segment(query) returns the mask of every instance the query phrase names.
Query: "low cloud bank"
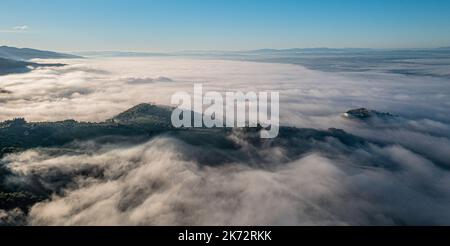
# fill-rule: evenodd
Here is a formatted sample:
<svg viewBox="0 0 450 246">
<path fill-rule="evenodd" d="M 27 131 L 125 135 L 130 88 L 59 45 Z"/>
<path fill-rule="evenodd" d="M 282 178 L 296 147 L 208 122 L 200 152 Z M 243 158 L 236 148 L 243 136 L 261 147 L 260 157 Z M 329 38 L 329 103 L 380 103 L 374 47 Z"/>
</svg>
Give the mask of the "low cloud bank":
<svg viewBox="0 0 450 246">
<path fill-rule="evenodd" d="M 139 145 L 104 145 L 94 141 L 76 144 L 75 148 L 35 149 L 8 155 L 0 161 L 0 178 L 3 187 L 33 188 L 32 193 L 49 197 L 32 206 L 27 215 L 18 209 L 0 210 L 0 224 L 60 225 L 450 225 L 450 182 L 450 149 L 449 83 L 445 78 L 418 77 L 374 72 L 350 73 L 327 73 L 314 71 L 293 65 L 227 61 L 138 58 L 71 60 L 66 67 L 36 69 L 30 73 L 0 77 L 2 88 L 12 93 L 0 93 L 0 120 L 23 117 L 31 121 L 50 121 L 68 119 L 88 121 L 103 121 L 137 104 L 144 102 L 169 103 L 171 94 L 180 90 L 191 91 L 193 82 L 203 83 L 206 90 L 226 91 L 231 89 L 244 91 L 277 90 L 281 93 L 281 124 L 304 128 L 327 129 L 331 127 L 342 129 L 364 140 L 364 144 L 354 145 L 334 137 L 326 137 L 319 140 L 306 138 L 293 142 L 282 136 L 276 140 L 279 144 L 256 145 L 243 139 L 236 133 L 228 137 L 241 147 L 237 153 L 230 154 L 228 150 L 197 145 L 170 136 L 161 136 Z M 392 113 L 400 116 L 392 119 L 349 120 L 339 113 L 362 106 Z"/>
<path fill-rule="evenodd" d="M 218 165 L 208 165 L 221 155 L 229 155 L 227 151 L 192 145 L 172 137 L 159 137 L 144 144 L 126 146 L 114 145 L 106 146 L 92 142 L 79 144 L 76 152 L 55 151 L 44 149 L 31 150 L 7 156 L 3 161 L 14 174 L 6 179 L 6 185 L 30 184 L 52 192 L 52 197 L 32 206 L 26 222 L 33 225 L 441 225 L 450 223 L 450 213 L 447 208 L 450 201 L 450 178 L 448 172 L 425 157 L 398 145 L 382 145 L 369 143 L 362 145 L 346 144 L 334 138 L 310 142 L 304 154 L 292 159 L 286 158 L 293 149 L 286 146 L 260 147 L 234 136 L 242 147 L 232 160 Z M 9 218 L 23 218 L 16 215 Z"/>
</svg>

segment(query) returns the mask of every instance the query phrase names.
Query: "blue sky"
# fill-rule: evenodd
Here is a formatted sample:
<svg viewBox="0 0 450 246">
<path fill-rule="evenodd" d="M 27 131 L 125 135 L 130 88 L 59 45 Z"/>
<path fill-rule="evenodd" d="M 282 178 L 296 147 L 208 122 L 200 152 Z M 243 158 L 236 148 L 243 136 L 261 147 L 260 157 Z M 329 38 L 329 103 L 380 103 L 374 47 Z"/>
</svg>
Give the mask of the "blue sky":
<svg viewBox="0 0 450 246">
<path fill-rule="evenodd" d="M 7 45 L 65 51 L 110 50 L 151 51 L 180 50 L 240 50 L 264 48 L 321 47 L 413 48 L 450 46 L 450 1 L 444 0 L 276 0 L 269 1 L 259 0 L 91 0 L 2 0 L 0 4 L 0 45 Z"/>
</svg>

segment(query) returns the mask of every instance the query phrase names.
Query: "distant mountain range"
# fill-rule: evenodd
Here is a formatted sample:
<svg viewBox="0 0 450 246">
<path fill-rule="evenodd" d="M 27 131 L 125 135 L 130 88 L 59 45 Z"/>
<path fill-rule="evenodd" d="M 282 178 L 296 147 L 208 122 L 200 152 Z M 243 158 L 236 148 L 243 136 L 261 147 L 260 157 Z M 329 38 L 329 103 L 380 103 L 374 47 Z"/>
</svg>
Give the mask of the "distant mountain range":
<svg viewBox="0 0 450 246">
<path fill-rule="evenodd" d="M 295 136 L 308 139 L 323 139 L 329 136 L 334 136 L 350 146 L 363 144 L 363 140 L 341 130 L 333 129 L 326 131 L 288 127 L 281 126 L 279 139 L 267 140 L 261 139 L 259 134 L 260 128 L 174 128 L 171 123 L 172 107 L 142 103 L 135 106 L 103 122 L 94 123 L 86 122 L 78 122 L 74 120 L 68 120 L 56 122 L 27 122 L 21 118 L 0 122 L 0 157 L 8 153 L 15 152 L 37 147 L 58 147 L 76 140 L 80 141 L 100 138 L 104 141 L 120 137 L 120 142 L 125 137 L 137 137 L 144 141 L 157 135 L 164 133 L 189 142 L 196 142 L 201 138 L 203 142 L 221 148 L 238 148 L 226 138 L 232 131 L 241 130 L 244 137 L 252 138 L 254 144 L 270 141 L 284 146 L 288 140 L 294 140 Z M 296 146 L 292 144 L 287 146 Z"/>
<path fill-rule="evenodd" d="M 144 57 L 163 56 L 168 56 L 172 55 L 168 53 L 154 52 L 143 52 L 123 51 L 84 51 L 82 52 L 76 52 L 74 53 L 81 56 L 94 57 Z"/>
<path fill-rule="evenodd" d="M 41 59 L 54 59 L 67 58 L 65 59 L 74 58 L 82 58 L 82 57 L 69 54 L 60 53 L 26 48 L 20 48 L 5 46 L 0 46 L 0 75 L 5 75 L 15 73 L 23 73 L 31 71 L 33 68 L 42 67 L 47 67 L 51 66 L 53 67 L 64 66 L 64 64 L 58 63 L 53 64 L 45 63 L 41 63 L 31 62 L 27 60 L 40 58 Z"/>
<path fill-rule="evenodd" d="M 69 54 L 59 53 L 50 51 L 46 51 L 27 48 L 20 48 L 5 46 L 0 46 L 0 58 L 3 58 L 13 60 L 22 60 L 20 61 L 40 58 L 43 59 L 49 59 L 70 58 L 82 58 L 79 56 Z"/>
</svg>

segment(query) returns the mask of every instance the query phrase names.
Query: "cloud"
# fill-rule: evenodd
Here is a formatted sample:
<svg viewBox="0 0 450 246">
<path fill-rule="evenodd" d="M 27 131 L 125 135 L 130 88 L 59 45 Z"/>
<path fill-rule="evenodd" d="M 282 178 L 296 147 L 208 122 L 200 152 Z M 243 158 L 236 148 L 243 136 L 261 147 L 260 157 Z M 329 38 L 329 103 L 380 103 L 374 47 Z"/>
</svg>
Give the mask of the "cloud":
<svg viewBox="0 0 450 246">
<path fill-rule="evenodd" d="M 446 110 L 450 105 L 447 80 L 442 78 L 429 78 L 427 83 L 423 84 L 423 77 L 403 76 L 381 73 L 363 73 L 357 74 L 347 73 L 327 73 L 309 70 L 296 65 L 210 60 L 191 60 L 160 58 L 116 58 L 109 59 L 69 60 L 59 61 L 70 65 L 59 68 L 40 68 L 26 74 L 4 76 L 0 78 L 3 89 L 14 92 L 1 98 L 9 101 L 0 113 L 0 121 L 19 115 L 30 120 L 61 120 L 68 118 L 90 121 L 101 121 L 142 102 L 152 102 L 169 105 L 171 95 L 178 90 L 191 91 L 194 82 L 203 83 L 206 90 L 226 91 L 231 90 L 278 90 L 281 96 L 281 119 L 284 123 L 304 127 L 315 127 L 323 128 L 336 127 L 340 128 L 348 124 L 338 114 L 352 108 L 366 107 L 389 112 L 417 120 L 429 120 L 446 125 L 450 120 Z"/>
<path fill-rule="evenodd" d="M 12 29 L 19 31 L 25 31 L 29 29 L 30 28 L 26 25 L 19 25 L 21 26 L 16 26 Z"/>
<path fill-rule="evenodd" d="M 240 154 L 235 154 L 234 161 L 211 166 L 204 163 L 205 159 L 217 159 L 219 155 L 230 155 L 224 150 L 211 151 L 207 146 L 198 147 L 171 137 L 159 137 L 143 144 L 126 146 L 122 145 L 105 146 L 94 142 L 80 144 L 77 152 L 54 152 L 45 149 L 28 151 L 8 156 L 5 160 L 11 171 L 17 176 L 7 179 L 7 184 L 14 185 L 18 180 L 52 190 L 54 195 L 32 207 L 28 219 L 32 225 L 342 225 L 441 225 L 450 223 L 450 215 L 447 206 L 450 201 L 449 174 L 422 156 L 397 145 L 381 147 L 373 145 L 351 147 L 331 139 L 314 142 L 307 154 L 289 160 L 285 158 L 290 149 L 286 146 L 259 149 L 249 156 L 260 161 L 256 167 Z M 239 151 L 245 154 L 249 152 L 253 145 L 249 144 Z"/>
<path fill-rule="evenodd" d="M 8 210 L 8 211 L 0 209 L 0 226 L 9 226 L 26 225 L 26 216 L 23 212 L 23 211 L 17 208 L 17 209 Z"/>
<path fill-rule="evenodd" d="M 27 25 L 18 25 L 20 26 L 15 26 L 10 29 L 5 29 L 1 30 L 0 28 L 0 33 L 19 33 L 24 32 L 30 29 L 29 28 Z"/>
<path fill-rule="evenodd" d="M 327 129 L 331 127 L 343 129 L 366 141 L 364 145 L 353 145 L 334 137 L 325 137 L 319 140 L 306 137 L 278 138 L 278 142 L 257 147 L 236 134 L 228 137 L 242 147 L 236 154 L 224 149 L 200 146 L 172 137 L 162 136 L 143 144 L 127 145 L 105 145 L 94 142 L 77 143 L 73 151 L 46 149 L 34 149 L 10 155 L 1 160 L 1 164 L 14 174 L 7 174 L 6 185 L 31 187 L 45 194 L 51 193 L 50 197 L 32 207 L 27 222 L 37 225 L 245 225 L 450 225 L 448 206 L 450 202 L 449 175 L 450 117 L 448 113 L 450 94 L 448 79 L 441 77 L 408 76 L 374 71 L 355 73 L 329 73 L 310 70 L 297 65 L 213 60 L 154 58 L 104 58 L 99 59 L 57 61 L 69 64 L 65 67 L 36 69 L 28 73 L 0 77 L 2 89 L 12 93 L 0 93 L 0 120 L 23 117 L 30 121 L 51 121 L 69 119 L 88 121 L 103 121 L 139 103 L 146 102 L 169 104 L 171 95 L 179 90 L 191 91 L 194 82 L 203 83 L 205 90 L 228 91 L 275 90 L 280 92 L 281 124 L 304 128 Z M 353 121 L 340 116 L 343 111 L 361 106 L 400 115 L 394 120 Z M 22 221 L 20 213 L 0 211 L 3 220 Z M 222 156 L 233 156 L 218 160 Z"/>
<path fill-rule="evenodd" d="M 161 76 L 159 76 L 155 78 L 142 77 L 144 78 L 136 78 L 134 77 L 125 79 L 131 84 L 145 84 L 149 83 L 166 82 L 174 82 L 173 80 L 167 77 Z"/>
</svg>

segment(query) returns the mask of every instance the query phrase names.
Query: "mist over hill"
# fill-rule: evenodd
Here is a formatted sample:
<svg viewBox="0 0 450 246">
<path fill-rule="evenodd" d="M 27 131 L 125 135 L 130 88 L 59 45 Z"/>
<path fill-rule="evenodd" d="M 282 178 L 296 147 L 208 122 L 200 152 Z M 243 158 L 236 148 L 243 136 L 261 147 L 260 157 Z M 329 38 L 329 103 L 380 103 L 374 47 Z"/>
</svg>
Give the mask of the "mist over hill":
<svg viewBox="0 0 450 246">
<path fill-rule="evenodd" d="M 449 203 L 450 118 L 448 111 L 450 94 L 445 53 L 415 51 L 402 53 L 365 50 L 296 50 L 287 51 L 269 50 L 250 51 L 245 54 L 187 54 L 177 56 L 107 57 L 84 59 L 64 59 L 65 66 L 52 66 L 33 68 L 29 61 L 11 61 L 30 68 L 23 73 L 11 73 L 0 78 L 0 224 L 7 225 L 345 225 L 450 225 Z M 170 122 L 170 97 L 177 91 L 191 92 L 194 83 L 202 83 L 206 91 L 280 91 L 280 135 L 274 139 L 260 139 L 259 128 L 213 128 L 175 129 Z M 302 65 L 297 59 L 308 63 L 313 60 L 324 67 Z M 320 61 L 335 56 L 334 64 Z M 414 69 L 422 73 L 399 72 Z"/>
<path fill-rule="evenodd" d="M 12 60 L 29 60 L 38 58 L 41 59 L 56 59 L 63 58 L 67 59 L 74 58 L 82 58 L 79 56 L 55 52 L 51 51 L 46 51 L 34 49 L 26 48 L 20 48 L 5 46 L 0 46 L 0 57 Z"/>
<path fill-rule="evenodd" d="M 450 167 L 445 161 L 435 166 L 429 161 L 436 158 L 433 153 L 422 152 L 421 156 L 400 146 L 381 139 L 359 137 L 338 129 L 323 130 L 281 127 L 279 137 L 274 139 L 260 139 L 258 128 L 213 128 L 175 129 L 169 122 L 171 108 L 149 104 L 140 104 L 104 122 L 96 123 L 78 122 L 73 120 L 37 123 L 16 119 L 0 123 L 1 148 L 0 175 L 0 224 L 63 225 L 170 225 L 267 224 L 362 224 L 382 225 L 447 224 L 450 218 L 446 205 L 450 199 L 447 187 L 449 175 L 439 170 Z M 348 111 L 355 119 L 367 121 L 366 127 L 372 127 L 368 121 L 380 119 L 387 124 L 398 124 L 398 120 L 387 113 L 358 109 Z M 271 208 L 273 212 L 262 217 L 256 215 Z M 408 197 L 415 197 L 414 204 L 408 203 Z M 425 169 L 428 176 L 420 176 Z M 363 112 L 374 112 L 370 116 Z M 408 163 L 402 162 L 407 157 Z M 352 202 L 347 202 L 350 195 Z"/>
<path fill-rule="evenodd" d="M 35 68 L 42 67 L 59 67 L 64 66 L 64 64 L 56 63 L 37 63 L 22 61 L 13 60 L 9 59 L 5 59 L 0 57 L 0 75 L 3 75 L 15 73 L 25 73 L 30 71 Z"/>
<path fill-rule="evenodd" d="M 59 67 L 64 66 L 64 64 L 58 63 L 40 63 L 28 61 L 34 59 L 59 59 L 82 58 L 79 56 L 71 55 L 49 51 L 45 51 L 33 49 L 25 48 L 19 48 L 4 46 L 0 46 L 0 75 L 4 75 L 18 73 L 25 73 L 30 71 L 33 69 L 41 67 Z"/>
<path fill-rule="evenodd" d="M 0 75 L 4 75 L 10 73 L 15 73 L 26 72 L 30 71 L 29 66 L 33 64 L 33 63 L 8 59 L 2 58 L 0 56 Z"/>
<path fill-rule="evenodd" d="M 23 239 L 60 243 L 84 241 L 83 230 L 90 241 L 157 242 L 162 240 L 206 244 L 222 241 L 256 241 L 267 244 L 284 238 L 269 226 L 450 226 L 450 1 L 403 0 L 391 1 L 322 0 L 280 1 L 195 1 L 41 0 L 1 0 L 0 7 L 0 234 L 3 245 L 13 246 Z M 439 230 L 429 233 L 402 231 L 398 233 L 375 229 L 374 236 L 364 236 L 364 230 L 349 235 L 333 229 L 332 233 L 310 233 L 311 239 L 381 242 L 390 237 L 394 243 L 407 240 L 432 242 L 450 239 Z M 174 228 L 177 234 L 158 229 L 154 238 L 143 229 L 126 229 L 131 235 L 109 233 L 107 229 L 56 229 L 52 235 L 44 235 L 47 229 L 9 229 L 1 236 L 2 226 L 266 226 L 242 231 L 226 231 Z M 291 237 L 305 244 L 304 234 Z"/>
</svg>

